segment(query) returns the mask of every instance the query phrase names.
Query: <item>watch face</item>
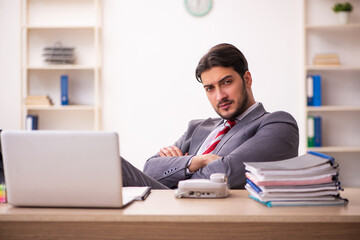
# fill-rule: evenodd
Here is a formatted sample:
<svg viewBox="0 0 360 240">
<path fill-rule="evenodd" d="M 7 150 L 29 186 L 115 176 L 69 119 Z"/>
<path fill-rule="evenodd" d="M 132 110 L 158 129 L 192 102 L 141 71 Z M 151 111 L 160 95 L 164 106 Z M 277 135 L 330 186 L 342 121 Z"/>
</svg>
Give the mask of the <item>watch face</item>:
<svg viewBox="0 0 360 240">
<path fill-rule="evenodd" d="M 212 0 L 184 0 L 185 6 L 188 12 L 191 14 L 195 16 L 203 16 L 205 15 L 211 10 L 212 6 Z"/>
</svg>

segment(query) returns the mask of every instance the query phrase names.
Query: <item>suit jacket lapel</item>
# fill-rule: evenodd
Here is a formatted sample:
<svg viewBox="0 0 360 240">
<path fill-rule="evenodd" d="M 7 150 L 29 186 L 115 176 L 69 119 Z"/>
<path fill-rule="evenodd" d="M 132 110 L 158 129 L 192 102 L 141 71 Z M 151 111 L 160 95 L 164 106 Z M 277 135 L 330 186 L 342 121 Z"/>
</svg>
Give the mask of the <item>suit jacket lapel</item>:
<svg viewBox="0 0 360 240">
<path fill-rule="evenodd" d="M 213 119 L 209 118 L 206 120 L 196 129 L 195 130 L 193 134 L 193 138 L 191 140 L 191 145 L 190 143 L 191 148 L 189 150 L 189 154 L 196 154 L 207 137 L 213 130 L 215 128 L 216 128 L 222 119 Z"/>
<path fill-rule="evenodd" d="M 217 146 L 214 153 L 216 154 L 230 138 L 242 128 L 249 123 L 250 123 L 262 116 L 266 113 L 266 111 L 261 103 L 259 103 L 259 105 L 252 111 L 236 124 L 222 139 Z"/>
</svg>

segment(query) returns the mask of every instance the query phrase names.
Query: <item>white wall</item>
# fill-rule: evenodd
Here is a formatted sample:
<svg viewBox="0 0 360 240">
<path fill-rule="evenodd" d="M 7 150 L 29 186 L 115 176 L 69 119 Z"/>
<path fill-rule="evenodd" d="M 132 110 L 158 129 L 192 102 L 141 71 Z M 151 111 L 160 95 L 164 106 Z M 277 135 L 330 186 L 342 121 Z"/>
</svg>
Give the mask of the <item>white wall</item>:
<svg viewBox="0 0 360 240">
<path fill-rule="evenodd" d="M 20 45 L 20 9 L 19 11 L 20 1 L 4 0 L 0 0 L 0 129 L 18 129 L 20 125 L 20 53 L 19 49 Z"/>
<path fill-rule="evenodd" d="M 194 71 L 199 60 L 214 44 L 226 42 L 236 45 L 247 57 L 253 78 L 253 88 L 256 100 L 262 102 L 268 111 L 284 110 L 293 114 L 302 127 L 304 106 L 303 87 L 303 62 L 302 1 L 274 0 L 214 0 L 213 10 L 206 17 L 197 18 L 189 15 L 184 8 L 183 0 L 162 0 L 148 1 L 144 0 L 118 1 L 104 0 L 104 69 L 103 73 L 104 89 L 103 126 L 105 130 L 117 130 L 120 134 L 121 150 L 124 157 L 141 169 L 147 157 L 154 154 L 162 147 L 174 143 L 186 129 L 188 121 L 195 118 L 205 118 L 216 115 L 207 100 L 202 86 L 196 81 Z"/>
<path fill-rule="evenodd" d="M 140 169 L 148 157 L 156 153 L 160 147 L 173 144 L 186 129 L 187 124 L 191 119 L 212 117 L 216 116 L 207 100 L 200 83 L 195 80 L 194 71 L 198 61 L 213 45 L 223 42 L 231 43 L 237 46 L 247 57 L 253 78 L 253 89 L 256 100 L 262 102 L 268 111 L 284 110 L 290 112 L 298 120 L 300 131 L 304 131 L 304 120 L 303 59 L 302 0 L 214 0 L 213 9 L 207 16 L 199 18 L 189 15 L 186 11 L 182 0 L 103 0 L 103 95 L 102 122 L 103 130 L 117 131 L 120 135 L 121 149 L 122 155 Z M 20 127 L 19 70 L 19 2 L 11 0 L 0 0 L 0 126 L 4 129 L 16 129 Z M 300 153 L 304 151 L 304 139 L 302 139 Z"/>
</svg>

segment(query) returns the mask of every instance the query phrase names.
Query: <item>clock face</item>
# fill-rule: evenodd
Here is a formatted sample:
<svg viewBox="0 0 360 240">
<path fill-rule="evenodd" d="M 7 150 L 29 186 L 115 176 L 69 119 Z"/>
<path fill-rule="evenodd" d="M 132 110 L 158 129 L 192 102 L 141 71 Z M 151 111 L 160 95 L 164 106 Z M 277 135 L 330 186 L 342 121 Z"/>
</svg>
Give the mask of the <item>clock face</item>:
<svg viewBox="0 0 360 240">
<path fill-rule="evenodd" d="M 212 6 L 212 0 L 184 0 L 185 6 L 188 12 L 191 14 L 195 16 L 203 16 L 205 15 L 211 10 Z"/>
</svg>

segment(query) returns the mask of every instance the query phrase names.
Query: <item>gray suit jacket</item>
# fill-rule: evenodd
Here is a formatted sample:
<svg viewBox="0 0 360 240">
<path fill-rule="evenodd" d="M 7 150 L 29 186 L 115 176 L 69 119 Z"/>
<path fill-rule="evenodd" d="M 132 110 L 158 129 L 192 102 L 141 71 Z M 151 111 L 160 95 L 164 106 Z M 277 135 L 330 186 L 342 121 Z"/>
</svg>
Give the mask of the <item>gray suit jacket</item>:
<svg viewBox="0 0 360 240">
<path fill-rule="evenodd" d="M 216 128 L 222 119 L 218 118 L 217 119 L 195 120 L 191 121 L 186 132 L 174 145 L 181 149 L 182 153 L 187 153 L 190 155 L 178 157 L 161 157 L 157 154 L 146 161 L 144 168 L 144 172 L 165 185 L 171 188 L 176 187 L 179 181 L 189 178 L 209 178 L 212 173 L 223 173 L 227 174 L 230 188 L 234 189 L 239 188 L 244 188 L 246 178 L 243 162 L 266 161 L 272 161 L 281 160 L 294 157 L 298 155 L 298 151 L 299 137 L 297 124 L 294 118 L 289 114 L 281 111 L 272 113 L 267 113 L 261 103 L 256 108 L 235 125 L 222 139 L 213 153 L 222 157 L 212 162 L 205 167 L 190 175 L 186 175 L 186 168 L 189 160 L 196 155 L 199 148 L 214 128 Z"/>
</svg>

